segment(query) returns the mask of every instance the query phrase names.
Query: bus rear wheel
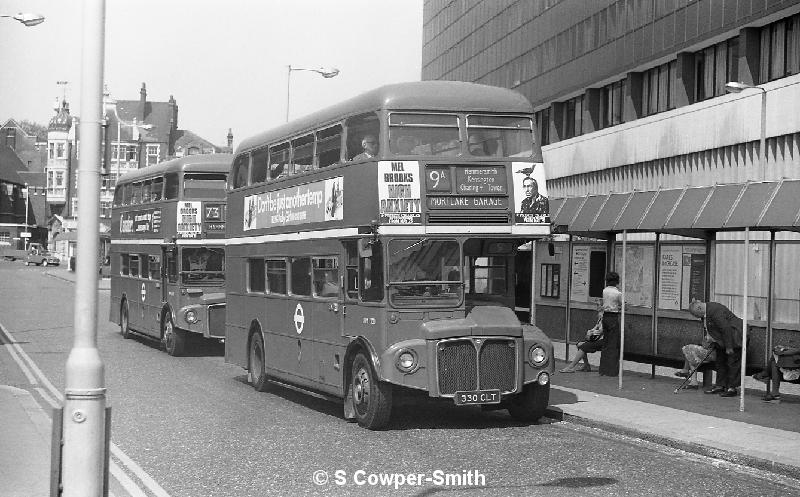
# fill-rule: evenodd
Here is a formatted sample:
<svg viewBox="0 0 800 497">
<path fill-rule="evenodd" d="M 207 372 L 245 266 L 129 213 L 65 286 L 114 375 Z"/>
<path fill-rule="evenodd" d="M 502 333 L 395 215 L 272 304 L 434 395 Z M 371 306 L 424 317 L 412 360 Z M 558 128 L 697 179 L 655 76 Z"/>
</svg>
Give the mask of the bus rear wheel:
<svg viewBox="0 0 800 497">
<path fill-rule="evenodd" d="M 353 405 L 357 422 L 363 427 L 372 430 L 377 430 L 386 426 L 390 419 L 392 404 L 392 386 L 378 380 L 370 363 L 363 353 L 359 352 L 355 357 L 352 368 L 351 383 Z"/>
<path fill-rule="evenodd" d="M 256 332 L 252 337 L 249 348 L 249 359 L 248 380 L 257 392 L 266 392 L 269 388 L 269 382 L 265 370 L 265 351 L 263 339 L 260 333 Z"/>
<path fill-rule="evenodd" d="M 509 400 L 508 409 L 509 414 L 514 420 L 524 422 L 534 422 L 539 420 L 544 414 L 549 402 L 550 385 L 540 385 L 536 383 L 525 385 L 522 393 Z"/>
<path fill-rule="evenodd" d="M 174 324 L 170 315 L 166 315 L 163 321 L 162 328 L 162 341 L 165 351 L 171 356 L 179 356 L 183 354 L 186 346 L 186 336 L 184 331 L 175 328 Z"/>
<path fill-rule="evenodd" d="M 127 303 L 128 302 L 124 301 L 123 302 L 120 309 L 120 331 L 121 335 L 124 339 L 128 339 L 131 337 L 131 333 L 129 325 L 129 313 Z"/>
</svg>

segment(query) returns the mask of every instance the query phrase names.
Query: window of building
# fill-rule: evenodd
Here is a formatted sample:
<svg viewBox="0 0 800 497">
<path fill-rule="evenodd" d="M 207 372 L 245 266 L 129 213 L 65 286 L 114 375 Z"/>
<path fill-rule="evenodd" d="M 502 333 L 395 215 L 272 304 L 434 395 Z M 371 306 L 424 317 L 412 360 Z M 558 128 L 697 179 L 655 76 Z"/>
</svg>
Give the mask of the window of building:
<svg viewBox="0 0 800 497">
<path fill-rule="evenodd" d="M 54 171 L 50 170 L 51 171 L 47 171 L 47 185 L 48 189 L 52 189 L 54 186 Z"/>
<path fill-rule="evenodd" d="M 709 47 L 696 53 L 695 63 L 696 85 L 695 92 L 697 102 L 725 94 L 725 84 L 730 81 L 738 81 L 738 38 L 733 38 Z"/>
<path fill-rule="evenodd" d="M 64 186 L 64 172 L 62 171 L 57 171 L 56 174 L 56 187 L 60 187 Z"/>
<path fill-rule="evenodd" d="M 16 137 L 16 130 L 13 128 L 6 128 L 5 141 L 5 145 L 9 148 L 13 150 L 15 149 Z"/>
<path fill-rule="evenodd" d="M 565 102 L 565 106 L 564 127 L 563 126 L 565 140 L 566 139 L 581 135 L 582 133 L 583 96 L 583 95 L 570 99 Z"/>
<path fill-rule="evenodd" d="M 800 15 L 796 15 L 789 18 L 778 21 L 761 28 L 760 72 L 759 79 L 761 83 L 785 77 L 800 72 Z"/>
<path fill-rule="evenodd" d="M 126 153 L 125 160 L 130 161 L 137 161 L 138 159 L 137 147 L 134 145 L 128 145 L 126 148 Z"/>
<path fill-rule="evenodd" d="M 601 127 L 603 128 L 620 124 L 623 122 L 623 100 L 625 80 L 624 79 L 605 86 L 602 91 L 601 108 L 601 116 L 602 122 Z"/>
<path fill-rule="evenodd" d="M 65 158 L 64 147 L 64 143 L 57 143 L 56 146 L 56 158 L 61 159 Z"/>
<path fill-rule="evenodd" d="M 146 165 L 153 165 L 159 163 L 159 154 L 160 146 L 157 144 L 147 144 L 146 147 Z"/>
<path fill-rule="evenodd" d="M 55 144 L 51 142 L 48 145 L 48 156 L 50 160 L 54 159 L 55 155 Z"/>
<path fill-rule="evenodd" d="M 547 108 L 535 113 L 535 122 L 538 132 L 539 142 L 541 146 L 548 145 L 550 142 L 549 136 L 550 120 L 550 109 Z"/>
<path fill-rule="evenodd" d="M 674 108 L 673 90 L 671 82 L 674 80 L 677 66 L 677 61 L 673 61 L 660 65 L 644 72 L 642 80 L 642 108 L 644 116 L 650 115 L 668 110 Z"/>
<path fill-rule="evenodd" d="M 112 205 L 112 201 L 101 201 L 101 210 L 100 217 L 105 218 L 111 218 Z"/>
</svg>

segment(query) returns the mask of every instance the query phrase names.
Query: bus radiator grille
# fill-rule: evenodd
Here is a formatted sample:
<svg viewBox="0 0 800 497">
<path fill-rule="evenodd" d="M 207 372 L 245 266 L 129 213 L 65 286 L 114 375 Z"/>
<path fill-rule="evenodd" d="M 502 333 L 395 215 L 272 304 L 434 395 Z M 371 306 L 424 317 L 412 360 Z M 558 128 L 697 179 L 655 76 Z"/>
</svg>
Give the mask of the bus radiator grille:
<svg viewBox="0 0 800 497">
<path fill-rule="evenodd" d="M 516 350 L 514 342 L 510 340 L 486 340 L 480 350 L 479 370 L 480 374 L 480 378 L 479 385 L 481 390 L 492 389 L 498 389 L 504 392 L 513 391 L 516 385 L 515 370 L 516 372 Z"/>
<path fill-rule="evenodd" d="M 218 304 L 216 305 L 210 305 L 208 309 L 209 319 L 208 323 L 209 325 L 209 336 L 219 338 L 225 338 L 225 328 L 226 308 L 224 304 Z"/>
<path fill-rule="evenodd" d="M 445 225 L 477 224 L 481 225 L 490 224 L 510 224 L 510 216 L 506 213 L 481 213 L 477 212 L 473 214 L 427 214 L 428 224 L 439 225 Z"/>
<path fill-rule="evenodd" d="M 440 343 L 438 347 L 438 377 L 440 394 L 451 395 L 458 391 L 470 391 L 477 390 L 477 356 L 475 347 L 470 340 L 459 340 L 457 341 L 449 341 Z"/>
</svg>

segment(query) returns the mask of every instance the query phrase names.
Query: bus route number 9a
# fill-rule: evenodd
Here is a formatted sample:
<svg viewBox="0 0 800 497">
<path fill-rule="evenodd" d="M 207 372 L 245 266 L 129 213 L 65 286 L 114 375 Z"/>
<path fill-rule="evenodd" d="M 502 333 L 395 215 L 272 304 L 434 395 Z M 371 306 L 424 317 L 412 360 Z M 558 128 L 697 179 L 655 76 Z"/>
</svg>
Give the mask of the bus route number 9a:
<svg viewBox="0 0 800 497">
<path fill-rule="evenodd" d="M 426 182 L 426 187 L 427 191 L 450 192 L 451 188 L 449 168 L 443 167 L 436 167 L 427 169 Z"/>
</svg>

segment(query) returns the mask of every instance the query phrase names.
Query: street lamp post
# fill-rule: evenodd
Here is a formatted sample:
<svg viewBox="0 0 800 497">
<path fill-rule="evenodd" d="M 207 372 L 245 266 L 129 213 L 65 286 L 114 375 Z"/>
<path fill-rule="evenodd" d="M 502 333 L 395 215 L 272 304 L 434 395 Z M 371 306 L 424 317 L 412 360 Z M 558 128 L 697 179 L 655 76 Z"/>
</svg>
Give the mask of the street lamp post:
<svg viewBox="0 0 800 497">
<path fill-rule="evenodd" d="M 20 13 L 13 15 L 6 15 L 0 14 L 0 18 L 12 18 L 23 24 L 28 27 L 35 26 L 45 21 L 45 17 L 39 14 L 33 13 Z"/>
<path fill-rule="evenodd" d="M 286 122 L 289 121 L 290 97 L 290 84 L 292 71 L 306 71 L 315 72 L 321 75 L 322 77 L 327 79 L 332 78 L 338 75 L 340 71 L 336 68 L 327 68 L 323 67 L 317 68 L 312 68 L 294 67 L 288 64 L 287 83 L 287 93 L 286 116 Z"/>
<path fill-rule="evenodd" d="M 24 190 L 26 207 L 25 216 L 25 232 L 24 249 L 27 250 L 30 239 L 29 218 L 29 187 L 26 181 Z"/>
<path fill-rule="evenodd" d="M 740 82 L 729 82 L 725 84 L 725 90 L 730 93 L 739 93 L 748 89 L 756 89 L 762 92 L 761 105 L 760 135 L 759 154 L 759 160 L 760 178 L 764 181 L 766 174 L 766 105 L 767 93 L 765 89 L 759 86 L 755 86 Z"/>
<path fill-rule="evenodd" d="M 123 121 L 120 117 L 117 110 L 117 101 L 105 98 L 104 101 L 104 105 L 105 109 L 112 108 L 117 124 L 116 149 L 116 159 L 115 163 L 116 167 L 116 175 L 114 179 L 114 185 L 120 176 L 121 164 L 121 130 L 122 126 L 130 127 L 139 130 L 150 130 L 154 128 L 152 124 L 138 123 L 135 118 L 132 122 Z"/>
</svg>

